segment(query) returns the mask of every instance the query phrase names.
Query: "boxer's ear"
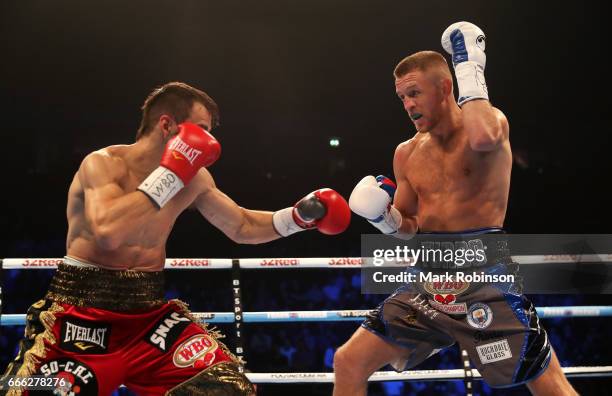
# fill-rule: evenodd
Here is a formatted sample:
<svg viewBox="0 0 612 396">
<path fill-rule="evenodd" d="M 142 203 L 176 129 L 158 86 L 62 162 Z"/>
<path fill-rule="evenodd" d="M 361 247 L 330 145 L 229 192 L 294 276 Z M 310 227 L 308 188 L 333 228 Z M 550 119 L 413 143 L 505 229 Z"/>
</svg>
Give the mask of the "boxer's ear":
<svg viewBox="0 0 612 396">
<path fill-rule="evenodd" d="M 440 84 L 444 97 L 448 97 L 448 96 L 453 94 L 453 83 L 452 79 L 445 78 L 444 77 L 440 83 Z"/>
<path fill-rule="evenodd" d="M 169 137 L 174 135 L 177 131 L 177 127 L 176 123 L 173 118 L 166 114 L 162 114 L 158 121 L 158 125 L 162 133 L 162 136 L 164 140 L 168 139 Z"/>
</svg>

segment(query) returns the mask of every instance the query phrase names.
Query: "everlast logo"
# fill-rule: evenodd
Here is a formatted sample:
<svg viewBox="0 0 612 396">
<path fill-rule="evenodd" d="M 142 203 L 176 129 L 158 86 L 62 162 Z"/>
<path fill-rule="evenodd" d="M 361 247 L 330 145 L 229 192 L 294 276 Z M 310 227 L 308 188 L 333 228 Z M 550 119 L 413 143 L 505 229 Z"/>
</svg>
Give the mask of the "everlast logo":
<svg viewBox="0 0 612 396">
<path fill-rule="evenodd" d="M 191 320 L 177 312 L 172 311 L 163 316 L 152 328 L 152 329 L 145 337 L 146 341 L 163 352 L 166 352 L 176 341 L 185 328 L 191 323 Z"/>
<path fill-rule="evenodd" d="M 336 266 L 342 266 L 346 265 L 348 266 L 353 265 L 358 266 L 363 264 L 363 260 L 360 258 L 331 258 L 329 262 L 329 265 Z"/>
<path fill-rule="evenodd" d="M 265 259 L 261 261 L 261 266 L 292 266 L 299 265 L 299 260 L 297 259 Z"/>
<path fill-rule="evenodd" d="M 209 260 L 205 259 L 174 259 L 170 262 L 170 266 L 175 267 L 206 267 L 210 266 L 210 264 Z"/>
<path fill-rule="evenodd" d="M 183 141 L 177 136 L 172 142 L 169 147 L 170 150 L 176 151 L 180 153 L 193 165 L 195 159 L 203 152 L 200 150 L 198 150 L 192 147 Z"/>
<path fill-rule="evenodd" d="M 106 353 L 108 349 L 108 344 L 110 329 L 110 324 L 74 319 L 70 319 L 63 322 L 60 335 L 61 339 L 60 345 L 62 349 L 73 352 L 89 354 L 99 354 Z"/>
</svg>

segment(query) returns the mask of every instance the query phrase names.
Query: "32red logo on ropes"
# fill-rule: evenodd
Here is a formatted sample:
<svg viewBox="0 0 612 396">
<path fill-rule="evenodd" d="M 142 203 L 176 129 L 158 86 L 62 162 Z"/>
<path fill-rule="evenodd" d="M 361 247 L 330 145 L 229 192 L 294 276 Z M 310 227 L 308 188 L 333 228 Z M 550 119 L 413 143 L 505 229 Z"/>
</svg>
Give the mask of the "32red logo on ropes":
<svg viewBox="0 0 612 396">
<path fill-rule="evenodd" d="M 196 368 L 209 367 L 215 360 L 215 352 L 218 348 L 218 343 L 210 336 L 206 334 L 198 334 L 188 339 L 179 345 L 176 349 L 173 356 L 173 361 L 176 367 L 184 368 L 192 366 Z"/>
<path fill-rule="evenodd" d="M 295 266 L 300 264 L 299 259 L 295 258 L 293 259 L 263 259 L 260 263 L 261 266 Z"/>
<path fill-rule="evenodd" d="M 328 262 L 329 265 L 334 266 L 359 266 L 363 264 L 363 259 L 361 258 L 353 258 L 348 257 L 344 258 L 331 258 Z"/>
<path fill-rule="evenodd" d="M 62 260 L 64 259 L 24 259 L 23 263 L 23 267 L 55 267 L 64 261 Z"/>
<path fill-rule="evenodd" d="M 211 263 L 210 264 L 210 260 L 206 259 L 172 259 L 169 264 L 172 267 L 209 267 Z"/>
</svg>

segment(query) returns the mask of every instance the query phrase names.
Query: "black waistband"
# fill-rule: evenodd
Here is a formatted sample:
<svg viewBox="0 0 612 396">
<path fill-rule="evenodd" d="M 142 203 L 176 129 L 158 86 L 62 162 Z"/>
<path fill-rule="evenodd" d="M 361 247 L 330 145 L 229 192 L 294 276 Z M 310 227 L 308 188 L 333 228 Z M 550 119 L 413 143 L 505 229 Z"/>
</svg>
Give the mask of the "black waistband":
<svg viewBox="0 0 612 396">
<path fill-rule="evenodd" d="M 466 236 L 470 236 L 488 234 L 505 234 L 506 232 L 503 228 L 499 227 L 481 227 L 483 228 L 470 229 L 458 231 L 419 231 L 419 234 L 428 235 L 444 235 L 455 236 L 459 235 Z"/>
<path fill-rule="evenodd" d="M 60 263 L 48 289 L 47 298 L 60 303 L 65 303 L 77 306 L 98 308 L 116 311 L 128 311 L 155 307 L 164 303 L 164 272 L 117 271 L 94 267 L 82 267 Z"/>
<path fill-rule="evenodd" d="M 501 263 L 511 263 L 510 252 L 507 235 L 502 228 L 495 227 L 479 228 L 454 232 L 425 232 L 417 234 L 410 242 L 422 249 L 424 254 L 416 265 L 416 268 L 440 270 L 467 270 L 495 265 Z M 433 254 L 425 254 L 426 249 Z M 470 252 L 466 258 L 465 252 Z"/>
</svg>

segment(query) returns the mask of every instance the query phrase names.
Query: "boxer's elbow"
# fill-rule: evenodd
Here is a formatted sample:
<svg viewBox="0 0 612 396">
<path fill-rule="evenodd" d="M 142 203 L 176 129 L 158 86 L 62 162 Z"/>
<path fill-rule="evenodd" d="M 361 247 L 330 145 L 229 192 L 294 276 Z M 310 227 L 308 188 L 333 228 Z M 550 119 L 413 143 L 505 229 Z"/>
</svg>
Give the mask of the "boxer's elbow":
<svg viewBox="0 0 612 396">
<path fill-rule="evenodd" d="M 502 136 L 501 131 L 499 131 L 494 128 L 483 128 L 483 129 L 469 137 L 469 143 L 472 150 L 477 151 L 491 151 L 498 147 L 502 140 Z"/>
</svg>

